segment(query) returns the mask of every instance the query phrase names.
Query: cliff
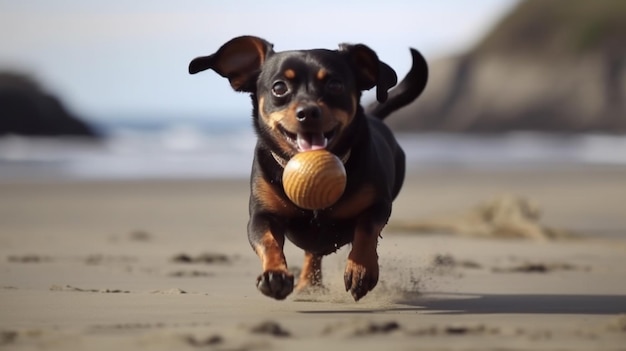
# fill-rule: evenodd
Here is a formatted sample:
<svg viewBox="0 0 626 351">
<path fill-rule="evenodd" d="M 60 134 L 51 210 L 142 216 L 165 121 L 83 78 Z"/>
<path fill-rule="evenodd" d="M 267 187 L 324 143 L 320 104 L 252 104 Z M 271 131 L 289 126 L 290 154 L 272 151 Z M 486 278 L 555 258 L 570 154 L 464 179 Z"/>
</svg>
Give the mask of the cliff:
<svg viewBox="0 0 626 351">
<path fill-rule="evenodd" d="M 430 80 L 422 97 L 389 119 L 390 126 L 396 130 L 470 132 L 497 132 L 521 130 L 559 132 L 597 132 L 620 133 L 626 132 L 626 25 L 626 2 L 618 0 L 587 1 L 583 0 L 526 0 L 521 3 L 469 52 L 457 56 L 430 62 Z"/>
</svg>

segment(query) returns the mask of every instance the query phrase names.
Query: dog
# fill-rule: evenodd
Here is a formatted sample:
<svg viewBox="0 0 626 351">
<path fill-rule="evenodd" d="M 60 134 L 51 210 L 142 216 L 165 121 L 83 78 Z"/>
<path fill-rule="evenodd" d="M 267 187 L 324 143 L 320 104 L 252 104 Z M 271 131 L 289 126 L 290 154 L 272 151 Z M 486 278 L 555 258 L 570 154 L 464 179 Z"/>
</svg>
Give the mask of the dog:
<svg viewBox="0 0 626 351">
<path fill-rule="evenodd" d="M 425 88 L 428 77 L 428 66 L 422 55 L 415 49 L 410 49 L 413 59 L 412 68 L 398 86 L 396 73 L 390 66 L 381 61 L 373 50 L 362 44 L 340 44 L 338 50 L 315 49 L 275 52 L 272 44 L 261 38 L 253 36 L 240 36 L 227 42 L 211 55 L 194 58 L 189 65 L 189 74 L 211 69 L 228 79 L 234 91 L 251 93 L 253 124 L 257 137 L 250 182 L 248 238 L 262 265 L 262 272 L 256 280 L 256 286 L 263 294 L 281 301 L 295 290 L 300 292 L 311 291 L 322 287 L 322 258 L 347 244 L 351 244 L 344 275 L 345 287 L 357 302 L 376 286 L 379 278 L 377 247 L 378 239 L 391 214 L 392 202 L 400 191 L 405 175 L 405 156 L 390 130 L 382 121 L 389 114 L 417 98 Z M 284 193 L 282 182 L 283 169 L 288 160 L 297 153 L 324 148 L 343 161 L 347 176 L 346 188 L 340 199 L 333 206 L 318 210 L 299 209 Z M 294 286 L 294 275 L 289 271 L 283 250 L 285 238 L 305 251 L 305 257 L 299 279 Z M 365 110 L 360 101 L 362 92 L 376 87 L 376 101 Z"/>
</svg>

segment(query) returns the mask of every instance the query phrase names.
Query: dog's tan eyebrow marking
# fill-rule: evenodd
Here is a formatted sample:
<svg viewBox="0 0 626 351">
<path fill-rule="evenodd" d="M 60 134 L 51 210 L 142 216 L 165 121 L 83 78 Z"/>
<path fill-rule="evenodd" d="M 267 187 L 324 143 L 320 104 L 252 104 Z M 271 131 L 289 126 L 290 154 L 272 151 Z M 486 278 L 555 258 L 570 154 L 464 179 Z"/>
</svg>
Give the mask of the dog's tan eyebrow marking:
<svg viewBox="0 0 626 351">
<path fill-rule="evenodd" d="M 328 73 L 325 69 L 321 68 L 317 73 L 316 78 L 321 81 L 325 79 L 328 74 Z"/>
<path fill-rule="evenodd" d="M 296 75 L 296 72 L 292 69 L 286 69 L 284 72 L 284 76 L 288 79 L 294 79 Z"/>
</svg>

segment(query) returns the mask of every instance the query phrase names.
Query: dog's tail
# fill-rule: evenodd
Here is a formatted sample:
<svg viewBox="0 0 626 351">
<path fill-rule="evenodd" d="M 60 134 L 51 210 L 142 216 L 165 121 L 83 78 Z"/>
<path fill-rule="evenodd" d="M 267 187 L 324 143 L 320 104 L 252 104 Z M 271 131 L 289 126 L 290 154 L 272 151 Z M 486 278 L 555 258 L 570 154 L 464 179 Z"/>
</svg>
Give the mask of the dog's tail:
<svg viewBox="0 0 626 351">
<path fill-rule="evenodd" d="M 407 105 L 417 98 L 423 91 L 426 85 L 428 78 L 428 66 L 426 61 L 422 55 L 416 50 L 411 47 L 412 62 L 412 66 L 410 70 L 401 82 L 389 92 L 388 99 L 382 103 L 375 102 L 366 107 L 366 112 L 382 120 L 395 111 Z"/>
</svg>

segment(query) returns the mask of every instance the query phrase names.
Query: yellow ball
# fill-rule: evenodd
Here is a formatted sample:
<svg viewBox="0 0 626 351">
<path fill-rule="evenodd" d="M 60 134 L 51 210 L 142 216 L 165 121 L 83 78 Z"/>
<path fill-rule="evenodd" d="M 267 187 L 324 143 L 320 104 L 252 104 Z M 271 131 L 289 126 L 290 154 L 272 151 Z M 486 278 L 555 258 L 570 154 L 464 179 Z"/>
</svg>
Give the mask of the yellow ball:
<svg viewBox="0 0 626 351">
<path fill-rule="evenodd" d="M 333 154 L 325 150 L 312 150 L 298 153 L 288 161 L 284 169 L 283 178 L 282 177 L 284 190 L 289 199 L 300 208 L 312 210 L 317 210 L 327 208 L 333 205 L 342 195 L 345 189 L 346 183 L 346 172 L 343 164 L 340 159 Z"/>
</svg>

